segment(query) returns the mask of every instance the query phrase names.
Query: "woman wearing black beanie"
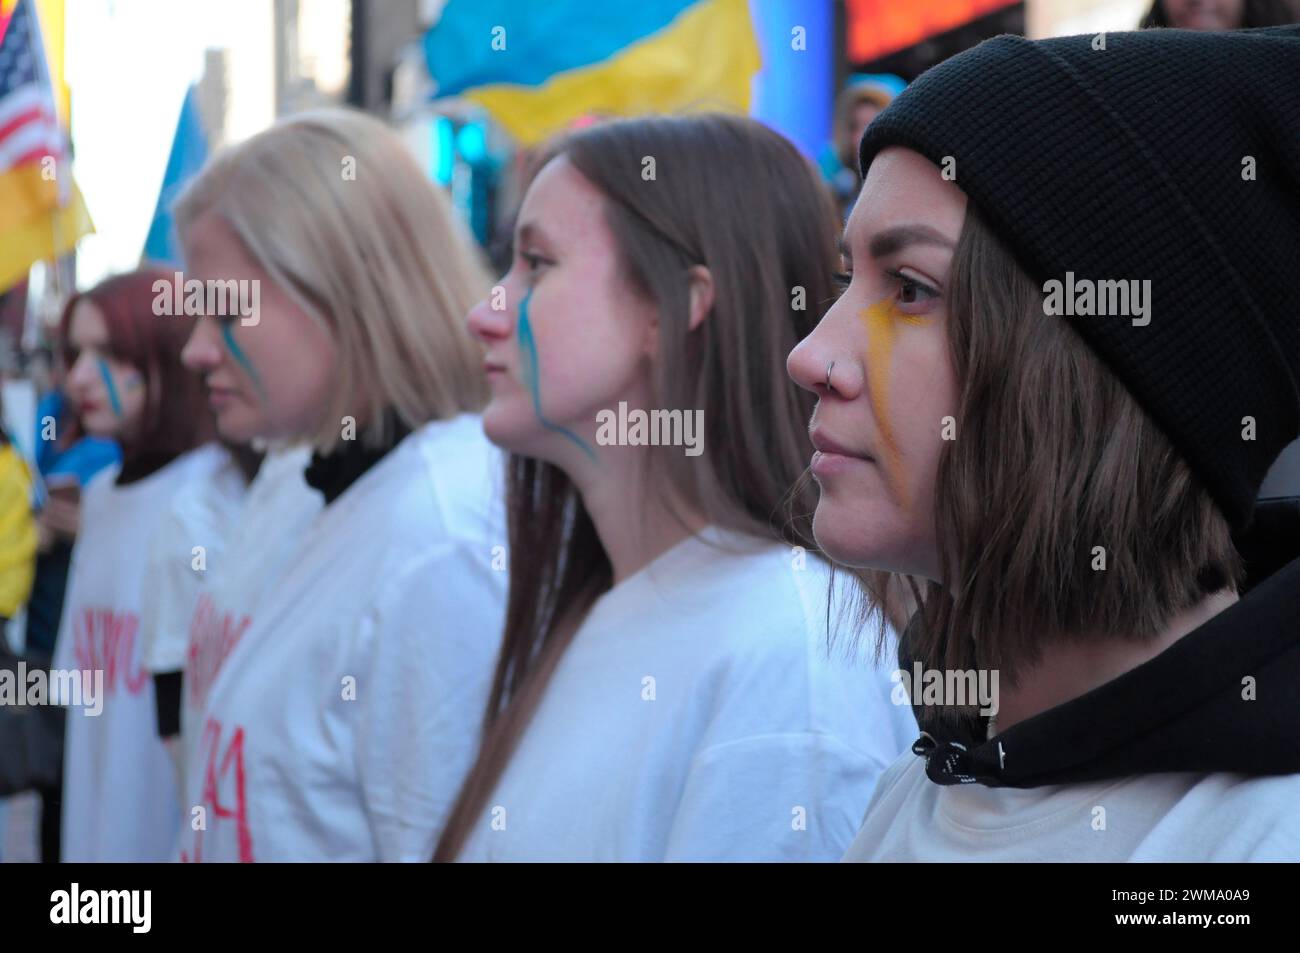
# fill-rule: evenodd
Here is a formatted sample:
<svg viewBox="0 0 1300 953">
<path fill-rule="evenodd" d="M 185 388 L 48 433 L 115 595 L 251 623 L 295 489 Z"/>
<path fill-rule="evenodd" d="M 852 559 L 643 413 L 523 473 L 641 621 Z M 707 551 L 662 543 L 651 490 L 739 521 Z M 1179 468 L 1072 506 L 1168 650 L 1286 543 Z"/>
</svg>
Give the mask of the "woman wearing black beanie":
<svg viewBox="0 0 1300 953">
<path fill-rule="evenodd" d="M 822 549 L 863 576 L 877 598 L 914 610 L 900 647 L 899 701 L 915 705 L 921 738 L 880 780 L 850 860 L 1300 860 L 1300 501 L 1255 502 L 1266 469 L 1300 429 L 1300 26 L 1222 34 L 1153 30 L 1035 41 L 1000 36 L 942 64 L 921 77 L 870 125 L 860 148 L 865 185 L 844 236 L 845 264 L 853 272 L 842 297 L 788 361 L 791 377 L 820 398 L 812 423 L 813 471 L 822 489 L 814 526 Z"/>
</svg>

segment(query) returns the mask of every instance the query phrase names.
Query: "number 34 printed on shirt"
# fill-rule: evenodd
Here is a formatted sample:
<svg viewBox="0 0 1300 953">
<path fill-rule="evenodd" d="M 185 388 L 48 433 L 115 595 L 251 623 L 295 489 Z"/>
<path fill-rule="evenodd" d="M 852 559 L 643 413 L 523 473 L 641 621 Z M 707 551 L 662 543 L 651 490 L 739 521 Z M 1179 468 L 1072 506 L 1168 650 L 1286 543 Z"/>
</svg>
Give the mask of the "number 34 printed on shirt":
<svg viewBox="0 0 1300 953">
<path fill-rule="evenodd" d="M 205 828 L 216 834 L 220 825 L 234 824 L 240 862 L 249 863 L 254 861 L 252 838 L 248 823 L 244 750 L 245 731 L 242 726 L 235 725 L 227 737 L 220 722 L 210 716 L 205 723 L 200 749 L 201 755 L 206 754 L 206 761 L 199 814 L 192 814 L 190 823 L 193 830 L 193 854 L 181 849 L 181 862 L 201 862 Z"/>
</svg>

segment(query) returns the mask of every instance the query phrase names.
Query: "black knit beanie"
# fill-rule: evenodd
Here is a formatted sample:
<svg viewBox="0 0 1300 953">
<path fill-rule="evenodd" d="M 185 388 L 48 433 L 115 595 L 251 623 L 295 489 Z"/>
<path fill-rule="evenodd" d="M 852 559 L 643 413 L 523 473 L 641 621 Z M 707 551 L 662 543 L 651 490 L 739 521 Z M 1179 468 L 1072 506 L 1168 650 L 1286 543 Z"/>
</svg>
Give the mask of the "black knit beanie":
<svg viewBox="0 0 1300 953">
<path fill-rule="evenodd" d="M 1300 434 L 1300 25 L 1225 33 L 1155 30 L 1031 41 L 1010 35 L 993 38 L 925 72 L 869 125 L 859 149 L 863 174 L 882 147 L 907 146 L 948 170 L 991 227 L 1036 281 L 1074 281 L 1151 281 L 1147 315 L 1073 315 L 1068 318 L 1173 443 L 1237 529 L 1248 524 L 1263 476 L 1282 448 Z"/>
</svg>

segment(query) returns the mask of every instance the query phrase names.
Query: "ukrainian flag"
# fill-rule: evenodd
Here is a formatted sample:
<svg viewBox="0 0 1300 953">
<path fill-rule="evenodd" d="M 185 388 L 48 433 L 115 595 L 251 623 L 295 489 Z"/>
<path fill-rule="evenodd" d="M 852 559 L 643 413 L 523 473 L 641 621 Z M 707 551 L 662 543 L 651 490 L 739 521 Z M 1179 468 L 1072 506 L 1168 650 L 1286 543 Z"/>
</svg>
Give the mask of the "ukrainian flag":
<svg viewBox="0 0 1300 953">
<path fill-rule="evenodd" d="M 196 87 L 191 84 L 183 101 L 151 226 L 146 238 L 142 260 L 183 268 L 183 254 L 171 207 L 182 190 L 204 165 L 208 156 L 207 137 L 202 125 Z"/>
<path fill-rule="evenodd" d="M 588 114 L 620 116 L 701 109 L 748 112 L 752 78 L 762 65 L 746 0 L 643 0 L 629 5 L 602 0 L 551 0 L 543 4 L 522 4 L 514 0 L 448 0 L 438 23 L 424 37 L 425 57 L 441 96 L 463 96 L 482 104 L 522 145 L 534 145 Z"/>
</svg>

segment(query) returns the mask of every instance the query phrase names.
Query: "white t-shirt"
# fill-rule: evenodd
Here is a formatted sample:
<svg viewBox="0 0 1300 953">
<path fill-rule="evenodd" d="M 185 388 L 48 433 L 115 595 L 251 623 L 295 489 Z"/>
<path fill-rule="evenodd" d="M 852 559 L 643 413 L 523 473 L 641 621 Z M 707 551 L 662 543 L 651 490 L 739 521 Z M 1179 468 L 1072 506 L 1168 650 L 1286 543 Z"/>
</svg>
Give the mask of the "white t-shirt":
<svg viewBox="0 0 1300 953">
<path fill-rule="evenodd" d="M 246 493 L 247 484 L 235 461 L 226 453 L 223 462 L 204 479 L 185 486 L 176 495 L 150 546 L 148 584 L 144 593 L 141 614 L 145 667 L 156 674 L 183 670 L 189 641 L 189 624 L 199 592 L 212 565 L 218 563 Z"/>
<path fill-rule="evenodd" d="M 250 623 L 208 692 L 199 745 L 187 768 L 186 790 L 200 793 L 182 834 L 182 859 L 193 861 L 427 860 L 474 751 L 500 637 L 506 584 L 501 496 L 502 458 L 483 437 L 477 416 L 428 424 L 402 441 L 317 516 L 281 577 L 256 605 Z"/>
<path fill-rule="evenodd" d="M 182 772 L 198 746 L 207 694 L 227 657 L 242 637 L 263 594 L 271 588 L 287 568 L 311 522 L 322 509 L 322 494 L 307 485 L 302 475 L 310 459 L 310 448 L 296 447 L 269 451 L 248 488 L 245 500 L 222 553 L 210 558 L 199 592 L 185 620 L 187 630 L 181 710 Z M 198 804 L 201 791 L 183 791 L 182 804 Z"/>
<path fill-rule="evenodd" d="M 186 453 L 156 472 L 127 486 L 117 486 L 118 465 L 105 469 L 85 489 L 81 510 L 82 522 L 74 548 L 54 661 L 55 669 L 87 671 L 91 681 L 102 677 L 102 713 L 92 717 L 84 707 L 69 707 L 65 739 L 62 832 L 62 858 L 69 861 L 166 861 L 174 847 L 179 815 L 174 767 L 157 732 L 152 676 L 143 665 L 140 622 L 150 543 L 177 493 L 190 482 L 207 481 L 224 460 L 224 451 L 214 444 Z"/>
<path fill-rule="evenodd" d="M 1119 780 L 1023 789 L 986 787 L 977 783 L 948 786 L 932 783 L 925 774 L 923 759 L 908 752 L 885 774 L 845 861 L 1008 862 L 1141 862 L 1300 861 L 1300 775 L 1253 777 L 1224 773 L 1204 774 L 1178 773 L 1142 775 Z"/>
<path fill-rule="evenodd" d="M 878 776 L 906 745 L 914 726 L 910 709 L 891 704 L 887 673 L 862 661 L 849 662 L 845 645 L 828 650 L 826 608 L 830 573 L 823 563 L 776 543 L 757 542 L 712 528 L 679 544 L 598 598 L 576 633 L 459 859 L 477 861 L 838 860 L 852 838 Z"/>
</svg>

